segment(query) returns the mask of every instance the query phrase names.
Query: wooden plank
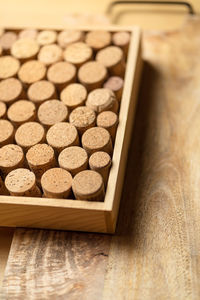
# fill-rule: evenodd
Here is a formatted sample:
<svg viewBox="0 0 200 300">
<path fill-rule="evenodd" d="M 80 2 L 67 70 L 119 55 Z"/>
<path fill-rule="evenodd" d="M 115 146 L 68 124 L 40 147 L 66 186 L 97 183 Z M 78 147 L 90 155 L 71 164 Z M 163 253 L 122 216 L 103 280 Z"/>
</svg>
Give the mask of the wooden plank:
<svg viewBox="0 0 200 300">
<path fill-rule="evenodd" d="M 0 286 L 2 285 L 3 277 L 4 277 L 4 273 L 7 262 L 9 252 L 11 243 L 12 241 L 13 236 L 13 232 L 14 230 L 10 228 L 0 228 Z"/>
</svg>

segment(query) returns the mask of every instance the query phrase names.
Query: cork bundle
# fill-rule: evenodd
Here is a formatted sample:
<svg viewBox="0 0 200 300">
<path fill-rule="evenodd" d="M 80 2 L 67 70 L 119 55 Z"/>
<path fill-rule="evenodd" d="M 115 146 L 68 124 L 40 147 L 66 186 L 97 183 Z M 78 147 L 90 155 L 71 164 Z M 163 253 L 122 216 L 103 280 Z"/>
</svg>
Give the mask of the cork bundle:
<svg viewBox="0 0 200 300">
<path fill-rule="evenodd" d="M 123 88 L 126 60 L 130 36 L 129 32 L 111 32 L 100 30 L 85 32 L 77 30 L 65 30 L 61 31 L 29 29 L 15 31 L 0 29 L 0 195 L 6 195 L 71 199 L 97 201 L 104 201 L 105 193 L 112 161 L 112 157 L 119 120 L 118 116 L 120 109 Z"/>
</svg>

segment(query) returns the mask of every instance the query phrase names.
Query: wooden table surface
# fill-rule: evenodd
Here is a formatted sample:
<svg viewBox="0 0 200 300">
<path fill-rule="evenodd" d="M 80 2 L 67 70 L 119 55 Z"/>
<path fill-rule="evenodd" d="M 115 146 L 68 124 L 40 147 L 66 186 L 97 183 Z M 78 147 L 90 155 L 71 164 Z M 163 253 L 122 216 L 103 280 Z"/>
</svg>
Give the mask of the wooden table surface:
<svg viewBox="0 0 200 300">
<path fill-rule="evenodd" d="M 24 229 L 16 229 L 14 235 L 0 295 L 0 299 L 60 300 L 64 299 L 103 300 L 115 299 L 120 300 L 165 300 L 200 299 L 200 219 L 200 141 L 199 137 L 200 127 L 200 63 L 199 59 L 200 43 L 200 17 L 190 18 L 182 29 L 168 32 L 159 31 L 155 32 L 145 31 L 143 41 L 145 62 L 140 90 L 136 119 L 133 131 L 117 230 L 116 234 L 112 236 L 100 234 Z M 4 239 L 6 230 L 1 232 L 1 246 Z M 1 252 L 0 260 L 6 258 L 6 253 Z"/>
</svg>

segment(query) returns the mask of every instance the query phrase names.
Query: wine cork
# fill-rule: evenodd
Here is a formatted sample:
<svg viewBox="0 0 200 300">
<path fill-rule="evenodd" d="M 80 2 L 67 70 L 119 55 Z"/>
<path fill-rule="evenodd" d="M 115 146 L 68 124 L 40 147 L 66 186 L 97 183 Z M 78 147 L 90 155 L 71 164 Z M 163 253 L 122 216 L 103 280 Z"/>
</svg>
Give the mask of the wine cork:
<svg viewBox="0 0 200 300">
<path fill-rule="evenodd" d="M 57 95 L 55 87 L 52 83 L 46 80 L 40 80 L 42 81 L 38 81 L 30 85 L 30 86 L 27 93 L 29 99 L 34 102 L 36 106 L 38 106 L 45 101 L 51 99 L 56 99 L 57 97 Z"/>
<path fill-rule="evenodd" d="M 67 62 L 71 63 L 78 67 L 79 67 L 86 62 L 90 60 L 91 60 L 93 52 L 91 46 L 90 48 L 87 44 L 82 42 L 78 42 L 70 45 L 67 47 L 63 54 L 64 58 Z"/>
<path fill-rule="evenodd" d="M 48 100 L 41 104 L 38 110 L 38 118 L 40 122 L 41 123 L 47 128 L 59 122 L 63 122 L 63 121 L 67 120 L 68 116 L 68 110 L 66 106 L 59 100 L 53 100 L 55 99 L 51 100 Z"/>
<path fill-rule="evenodd" d="M 63 51 L 62 50 L 59 46 L 55 44 L 50 44 L 52 45 L 46 45 L 41 48 L 39 53 L 38 56 L 39 61 L 40 61 L 46 65 L 48 66 L 52 64 L 62 60 Z"/>
<path fill-rule="evenodd" d="M 36 39 L 38 34 L 38 31 L 37 30 L 33 28 L 34 29 L 28 28 L 29 29 L 25 29 L 21 31 L 20 32 L 18 36 L 20 40 L 21 38 L 24 39 L 24 38 L 27 39 L 25 38 L 32 39 Z"/>
<path fill-rule="evenodd" d="M 86 104 L 86 106 L 92 109 L 97 113 L 99 113 L 103 111 L 110 110 L 116 113 L 118 112 L 118 106 L 119 108 L 118 102 L 115 95 L 111 90 L 103 88 L 99 88 L 101 89 L 96 89 L 90 92 L 87 99 Z"/>
<path fill-rule="evenodd" d="M 39 51 L 39 46 L 37 42 L 33 39 L 29 38 L 20 38 L 22 39 L 18 39 L 15 43 L 13 43 L 11 50 L 11 54 L 18 59 L 24 61 L 30 59 L 34 59 Z"/>
<path fill-rule="evenodd" d="M 70 83 L 74 82 L 76 78 L 76 70 L 75 66 L 67 62 L 58 62 L 49 67 L 47 74 L 47 76 L 48 80 L 55 84 L 58 89 L 60 90 L 67 86 Z"/>
<path fill-rule="evenodd" d="M 72 185 L 72 189 L 76 199 L 78 200 L 99 201 L 104 201 L 105 191 L 102 176 L 98 173 L 96 171 L 90 170 L 84 170 L 79 173 L 74 177 Z"/>
<path fill-rule="evenodd" d="M 81 41 L 83 38 L 83 33 L 81 31 L 77 30 L 64 30 L 59 33 L 58 36 L 57 40 L 59 45 L 63 48 L 65 48 L 69 45 L 73 43 Z"/>
<path fill-rule="evenodd" d="M 16 41 L 17 40 L 17 36 L 16 33 L 8 31 L 9 32 L 5 32 L 0 38 L 0 45 L 5 53 L 8 54 L 10 53 L 10 50 L 12 46 Z"/>
<path fill-rule="evenodd" d="M 0 83 L 0 101 L 4 102 L 8 105 L 9 105 L 21 97 L 25 96 L 24 94 L 23 87 L 21 83 L 18 79 L 14 78 L 7 78 L 9 79 L 2 80 Z"/>
<path fill-rule="evenodd" d="M 59 154 L 58 161 L 60 167 L 70 172 L 73 177 L 78 173 L 81 171 L 86 170 L 88 165 L 88 157 L 87 153 L 83 148 L 76 146 L 72 146 L 67 148 L 66 148 Z"/>
<path fill-rule="evenodd" d="M 80 106 L 84 105 L 85 101 L 87 97 L 87 92 L 86 88 L 82 85 L 78 83 L 71 83 L 73 84 L 69 84 L 65 89 L 63 89 L 60 95 L 60 98 L 63 103 L 68 107 L 69 111 L 71 111 L 77 107 Z"/>
<path fill-rule="evenodd" d="M 0 101 L 0 119 L 4 119 L 6 116 L 7 108 L 5 103 Z"/>
<path fill-rule="evenodd" d="M 0 147 L 4 146 L 4 145 L 13 143 L 14 137 L 14 128 L 12 124 L 7 120 L 0 120 Z"/>
<path fill-rule="evenodd" d="M 97 50 L 104 48 L 109 45 L 111 44 L 111 33 L 107 31 L 99 30 L 94 30 L 96 31 L 92 31 L 88 33 L 87 34 L 85 40 L 88 45 L 94 49 Z"/>
<path fill-rule="evenodd" d="M 22 149 L 20 146 L 13 144 L 9 144 L 4 146 L 0 149 L 0 169 L 3 175 L 5 176 L 14 169 L 21 168 L 24 166 L 24 154 Z"/>
<path fill-rule="evenodd" d="M 56 152 L 56 153 L 60 153 L 64 148 L 71 146 L 79 145 L 79 138 L 77 130 L 73 125 L 67 122 L 61 122 L 51 126 L 46 135 L 47 143 L 53 147 Z"/>
<path fill-rule="evenodd" d="M 46 74 L 46 69 L 45 65 L 41 62 L 36 60 L 32 60 L 23 64 L 20 69 L 18 73 L 18 76 L 21 81 L 26 85 L 29 85 L 37 81 L 44 79 Z"/>
<path fill-rule="evenodd" d="M 95 126 L 96 116 L 95 112 L 91 109 L 88 107 L 84 106 L 80 106 L 80 107 L 75 108 L 71 113 L 69 117 L 69 122 L 74 125 L 77 129 L 80 135 L 81 135 L 88 129 Z"/>
<path fill-rule="evenodd" d="M 106 82 L 105 82 L 103 87 L 106 88 L 110 89 L 111 90 L 115 93 L 116 97 L 119 102 L 121 101 L 123 89 L 124 81 L 121 77 L 117 76 L 111 76 L 111 78 L 110 76 Z"/>
<path fill-rule="evenodd" d="M 118 115 L 111 111 L 103 111 L 105 112 L 101 112 L 97 117 L 97 126 L 100 127 L 107 129 L 111 136 L 113 142 L 114 144 L 116 133 L 118 122 Z"/>
<path fill-rule="evenodd" d="M 38 44 L 42 46 L 52 44 L 56 42 L 57 37 L 57 33 L 55 31 L 51 30 L 44 30 L 40 32 L 39 33 L 37 37 L 37 40 Z"/>
<path fill-rule="evenodd" d="M 78 72 L 78 76 L 79 80 L 82 84 L 86 86 L 86 87 L 89 91 L 93 89 L 100 88 L 105 80 L 107 76 L 107 69 L 100 63 L 95 61 L 91 61 L 86 63 L 81 66 Z"/>
<path fill-rule="evenodd" d="M 52 168 L 44 173 L 42 176 L 41 181 L 42 188 L 45 196 L 49 198 L 66 198 L 70 196 L 72 183 L 72 178 L 71 174 L 67 171 L 61 168 Z"/>
<path fill-rule="evenodd" d="M 0 195 L 9 195 L 9 193 L 5 186 L 5 185 L 0 175 Z"/>
<path fill-rule="evenodd" d="M 122 31 L 114 33 L 112 37 L 112 41 L 114 45 L 119 47 L 122 48 L 122 49 L 126 56 L 127 56 L 128 50 L 130 39 L 130 33 L 125 31 Z"/>
<path fill-rule="evenodd" d="M 34 173 L 27 169 L 23 168 L 19 168 L 10 172 L 6 177 L 5 181 L 5 185 L 9 192 L 11 196 L 23 196 L 36 197 L 40 197 L 41 193 L 39 189 L 36 184 L 36 179 Z"/>
<path fill-rule="evenodd" d="M 109 172 L 111 165 L 111 158 L 108 153 L 101 151 L 99 151 L 94 153 L 90 156 L 89 163 L 90 169 L 95 171 L 101 174 L 101 175 L 103 179 L 105 187 L 106 185 L 108 180 Z"/>
<path fill-rule="evenodd" d="M 7 78 L 16 76 L 17 73 L 20 67 L 20 65 L 19 61 L 15 58 L 11 56 L 7 55 L 9 56 L 4 56 L 0 57 L 0 79 L 5 79 Z"/>
<path fill-rule="evenodd" d="M 31 147 L 39 143 L 43 143 L 45 140 L 45 132 L 43 126 L 36 122 L 29 122 L 22 124 L 16 131 L 15 136 L 15 140 L 18 145 L 22 147 L 25 152 Z"/>
<path fill-rule="evenodd" d="M 124 55 L 122 49 L 118 47 L 114 46 L 110 46 L 97 52 L 96 59 L 96 60 L 104 65 L 108 70 L 111 75 L 123 76 L 125 71 L 125 64 Z"/>
<path fill-rule="evenodd" d="M 34 173 L 38 181 L 39 180 L 40 180 L 42 175 L 48 170 L 48 169 L 53 168 L 56 166 L 56 162 L 53 148 L 50 146 L 46 144 L 37 144 L 29 149 L 27 152 L 26 157 L 28 164 L 30 168 Z"/>
<path fill-rule="evenodd" d="M 82 137 L 82 145 L 83 147 L 87 152 L 89 156 L 93 153 L 97 151 L 104 151 L 111 155 L 112 153 L 112 143 L 111 138 L 109 133 L 106 129 L 99 127 L 94 127 L 92 128 L 91 128 L 86 131 L 85 132 Z"/>
<path fill-rule="evenodd" d="M 27 100 L 18 100 L 18 101 L 14 103 L 9 107 L 7 115 L 8 115 L 8 119 L 12 122 L 15 127 L 16 125 L 16 127 L 26 122 L 30 121 L 34 121 L 36 117 L 36 109 L 35 104 Z"/>
</svg>

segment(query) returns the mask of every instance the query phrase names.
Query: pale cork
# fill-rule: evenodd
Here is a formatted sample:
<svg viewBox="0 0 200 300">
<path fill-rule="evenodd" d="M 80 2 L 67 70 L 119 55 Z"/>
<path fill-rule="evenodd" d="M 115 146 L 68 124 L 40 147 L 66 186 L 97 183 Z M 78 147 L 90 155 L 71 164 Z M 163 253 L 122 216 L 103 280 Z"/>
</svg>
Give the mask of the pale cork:
<svg viewBox="0 0 200 300">
<path fill-rule="evenodd" d="M 121 32 L 117 32 L 112 35 L 112 41 L 114 45 L 120 47 L 124 52 L 126 56 L 127 56 L 129 44 L 130 42 L 130 33 L 125 31 L 119 31 Z"/>
<path fill-rule="evenodd" d="M 56 42 L 57 38 L 57 32 L 52 30 L 44 30 L 40 32 L 39 32 L 37 36 L 37 40 L 38 44 L 42 46 L 52 44 Z"/>
<path fill-rule="evenodd" d="M 112 153 L 112 144 L 111 137 L 109 133 L 106 129 L 99 127 L 94 127 L 92 128 L 91 128 L 86 131 L 85 132 L 82 137 L 82 145 L 83 147 L 87 152 L 89 156 L 93 153 L 97 151 L 104 151 L 111 155 Z"/>
<path fill-rule="evenodd" d="M 108 70 L 111 75 L 122 76 L 124 75 L 125 69 L 125 64 L 124 55 L 122 49 L 118 47 L 114 46 L 110 46 L 97 52 L 96 59 L 96 60 L 100 63 L 104 65 Z"/>
<path fill-rule="evenodd" d="M 99 88 L 92 91 L 88 94 L 88 97 L 86 102 L 86 106 L 94 110 L 97 114 L 103 111 L 110 110 L 116 113 L 118 112 L 118 109 L 119 105 L 115 95 L 110 89 L 103 88 Z"/>
<path fill-rule="evenodd" d="M 55 84 L 58 89 L 61 90 L 65 87 L 70 83 L 75 82 L 76 78 L 76 67 L 73 65 L 67 62 L 57 62 L 49 67 L 47 74 L 47 76 L 48 80 Z"/>
<path fill-rule="evenodd" d="M 1 119 L 0 122 L 0 147 L 4 146 L 4 145 L 13 143 L 14 137 L 14 128 L 12 124 L 7 120 L 5 120 Z"/>
<path fill-rule="evenodd" d="M 43 143 L 45 140 L 45 131 L 43 127 L 43 126 L 36 122 L 29 122 L 22 124 L 16 131 L 15 136 L 15 140 L 18 145 L 22 147 L 25 152 L 31 147 L 39 143 Z"/>
<path fill-rule="evenodd" d="M 0 175 L 0 195 L 9 195 L 9 193 L 5 186 L 5 185 Z"/>
<path fill-rule="evenodd" d="M 38 106 L 45 101 L 51 99 L 56 99 L 57 97 L 57 95 L 55 87 L 52 83 L 46 80 L 40 80 L 42 81 L 38 81 L 30 85 L 29 89 L 28 87 L 27 95 L 30 100 L 35 103 L 36 106 Z"/>
<path fill-rule="evenodd" d="M 41 123 L 47 128 L 59 122 L 62 122 L 67 120 L 68 116 L 68 110 L 66 106 L 59 100 L 54 99 L 52 100 L 48 100 L 41 104 L 38 110 L 38 118 L 40 122 Z"/>
<path fill-rule="evenodd" d="M 71 63 L 78 67 L 79 67 L 86 62 L 90 60 L 91 60 L 93 53 L 92 48 L 87 45 L 87 44 L 82 42 L 78 42 L 70 45 L 67 47 L 63 54 L 64 58 L 67 62 Z"/>
<path fill-rule="evenodd" d="M 36 56 L 39 50 L 39 46 L 37 42 L 33 39 L 29 38 L 20 38 L 22 39 L 18 39 L 15 43 L 14 42 L 11 48 L 11 54 L 16 58 L 23 61 L 30 59 L 34 59 Z"/>
<path fill-rule="evenodd" d="M 22 37 L 22 39 L 26 38 L 25 39 L 27 38 L 32 39 L 36 39 L 38 34 L 38 30 L 37 30 L 33 28 L 29 28 L 25 29 L 19 32 L 18 38 L 21 39 Z"/>
<path fill-rule="evenodd" d="M 46 45 L 41 48 L 38 55 L 38 60 L 42 62 L 43 63 L 48 66 L 62 60 L 63 54 L 63 50 L 59 46 L 55 44 L 50 44 L 52 45 Z"/>
<path fill-rule="evenodd" d="M 69 117 L 69 122 L 74 125 L 77 129 L 80 135 L 81 135 L 88 129 L 95 126 L 96 122 L 96 115 L 94 111 L 88 107 L 84 106 L 80 106 L 80 107 L 75 108 L 71 113 Z"/>
<path fill-rule="evenodd" d="M 26 86 L 31 84 L 37 81 L 44 79 L 46 74 L 46 69 L 45 65 L 41 62 L 36 60 L 31 60 L 29 61 L 24 63 L 20 68 L 18 74 L 19 79 L 23 82 Z"/>
<path fill-rule="evenodd" d="M 8 56 L 1 56 L 0 59 L 0 79 L 6 79 L 10 77 L 15 77 L 20 67 L 20 61 L 15 58 L 11 56 L 7 55 Z"/>
<path fill-rule="evenodd" d="M 31 102 L 28 100 L 18 100 L 9 107 L 7 114 L 8 118 L 13 124 L 16 127 L 26 122 L 30 121 L 34 121 L 36 117 L 36 109 L 35 104 Z"/>
<path fill-rule="evenodd" d="M 5 185 L 11 195 L 16 196 L 20 196 L 37 197 L 41 196 L 41 193 L 36 184 L 36 179 L 34 173 L 27 169 L 23 168 L 19 168 L 10 172 L 6 177 L 5 181 Z"/>
<path fill-rule="evenodd" d="M 56 199 L 62 198 L 66 198 L 70 196 L 72 183 L 72 178 L 71 174 L 67 171 L 61 168 L 52 168 L 47 171 L 42 175 L 41 182 L 42 188 L 45 196 L 49 198 L 58 198 Z"/>
<path fill-rule="evenodd" d="M 71 83 L 73 84 L 69 84 L 65 89 L 63 89 L 60 95 L 60 98 L 63 103 L 68 107 L 69 111 L 71 111 L 77 107 L 82 106 L 83 106 L 86 100 L 87 96 L 87 92 L 86 88 L 82 85 L 78 83 Z"/>
<path fill-rule="evenodd" d="M 86 63 L 81 66 L 78 72 L 78 78 L 81 83 L 90 91 L 97 88 L 100 88 L 106 79 L 107 75 L 107 70 L 104 66 L 104 65 L 98 62 L 94 61 L 91 61 Z"/>
<path fill-rule="evenodd" d="M 79 144 L 79 138 L 77 130 L 73 125 L 67 122 L 61 122 L 51 126 L 46 135 L 47 143 L 52 146 L 56 153 L 60 153 L 64 148 L 71 146 L 78 146 Z"/>
<path fill-rule="evenodd" d="M 111 136 L 113 142 L 113 144 L 115 140 L 116 132 L 118 124 L 118 118 L 117 114 L 111 111 L 103 111 L 105 112 L 101 112 L 97 117 L 97 126 L 100 127 L 107 129 Z"/>
<path fill-rule="evenodd" d="M 73 177 L 78 173 L 81 171 L 86 170 L 88 165 L 88 157 L 87 153 L 83 148 L 76 146 L 73 146 L 65 148 L 59 155 L 58 160 L 58 162 L 60 167 L 70 172 Z"/>
<path fill-rule="evenodd" d="M 0 119 L 4 119 L 6 116 L 7 108 L 5 103 L 0 101 Z"/>
<path fill-rule="evenodd" d="M 64 30 L 59 33 L 58 36 L 57 40 L 59 45 L 63 48 L 65 48 L 69 45 L 73 43 L 81 41 L 83 38 L 83 32 L 82 32 L 78 30 Z"/>
<path fill-rule="evenodd" d="M 72 189 L 76 199 L 79 200 L 98 201 L 102 201 L 104 200 L 105 192 L 103 180 L 101 175 L 95 171 L 91 170 L 85 170 L 80 172 L 74 177 L 72 185 Z"/>
<path fill-rule="evenodd" d="M 0 101 L 4 102 L 8 105 L 12 104 L 12 103 L 25 95 L 22 84 L 18 79 L 14 78 L 7 78 L 9 79 L 5 79 L 0 82 Z"/>
<path fill-rule="evenodd" d="M 115 94 L 118 101 L 121 102 L 122 95 L 124 83 L 124 81 L 121 77 L 117 76 L 111 76 L 111 78 L 110 76 L 106 82 L 105 82 L 103 87 L 112 90 Z"/>
<path fill-rule="evenodd" d="M 8 32 L 3 33 L 0 38 L 0 45 L 2 48 L 4 53 L 9 54 L 12 46 L 16 41 L 17 40 L 17 36 L 16 33 L 8 31 Z"/>
<path fill-rule="evenodd" d="M 104 48 L 109 45 L 111 44 L 111 33 L 107 31 L 100 30 L 96 30 L 94 31 L 88 32 L 85 39 L 85 42 L 91 47 L 95 50 L 98 50 Z"/>
<path fill-rule="evenodd" d="M 103 179 L 105 187 L 107 184 L 109 173 L 109 172 L 111 165 L 111 158 L 109 154 L 105 152 L 101 151 L 99 151 L 92 154 L 89 159 L 89 163 L 90 169 L 95 171 L 101 174 L 101 175 Z"/>
<path fill-rule="evenodd" d="M 8 174 L 10 172 L 15 169 L 24 167 L 24 154 L 22 149 L 20 146 L 13 144 L 9 144 L 0 148 L 0 169 L 2 173 L 4 176 Z"/>
<path fill-rule="evenodd" d="M 49 169 L 55 167 L 56 165 L 56 161 L 54 151 L 52 147 L 46 144 L 37 144 L 29 149 L 26 154 L 26 158 L 29 166 L 30 168 L 34 173 L 38 181 L 39 180 L 40 180 L 42 175 Z"/>
</svg>

